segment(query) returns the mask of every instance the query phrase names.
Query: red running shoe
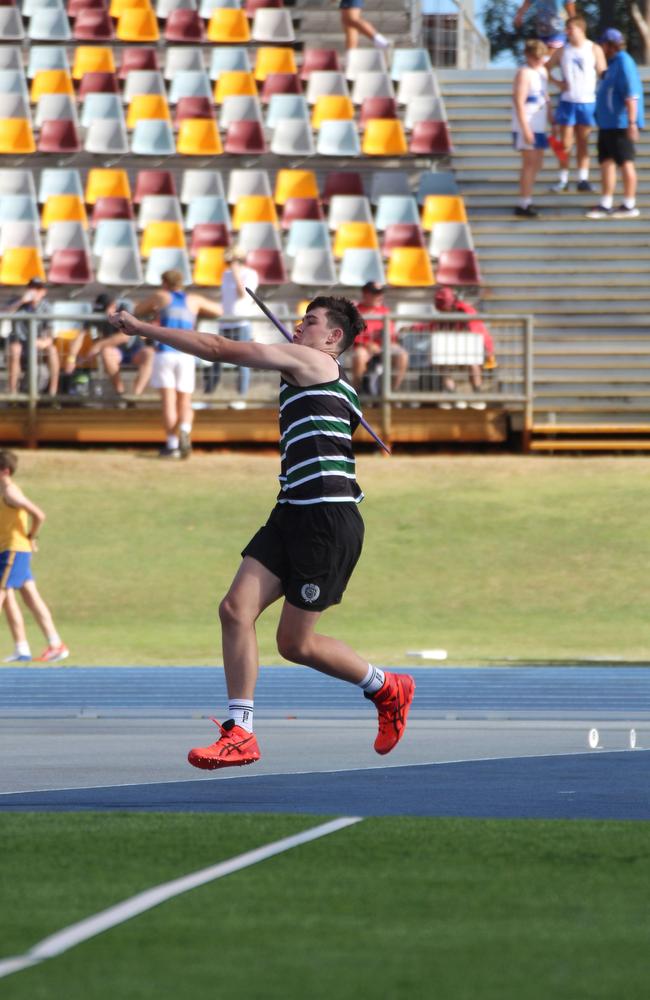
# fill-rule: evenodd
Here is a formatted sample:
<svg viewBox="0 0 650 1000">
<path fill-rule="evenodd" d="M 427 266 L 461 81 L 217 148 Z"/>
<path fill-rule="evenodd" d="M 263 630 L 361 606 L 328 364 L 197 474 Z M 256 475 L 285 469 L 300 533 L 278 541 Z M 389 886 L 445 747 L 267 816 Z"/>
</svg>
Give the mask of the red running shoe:
<svg viewBox="0 0 650 1000">
<path fill-rule="evenodd" d="M 213 720 L 220 729 L 220 738 L 214 743 L 206 747 L 193 748 L 188 755 L 188 760 L 191 765 L 203 769 L 213 769 L 251 764 L 260 759 L 261 756 L 255 735 L 235 724 L 233 720 L 227 720 L 222 726 L 215 718 Z"/>
<path fill-rule="evenodd" d="M 379 754 L 384 755 L 390 752 L 400 740 L 404 732 L 409 711 L 414 695 L 415 683 L 412 677 L 406 674 L 395 674 L 386 672 L 385 681 L 379 692 L 364 695 L 374 702 L 377 708 L 378 714 L 379 731 L 374 744 L 375 751 Z"/>
</svg>

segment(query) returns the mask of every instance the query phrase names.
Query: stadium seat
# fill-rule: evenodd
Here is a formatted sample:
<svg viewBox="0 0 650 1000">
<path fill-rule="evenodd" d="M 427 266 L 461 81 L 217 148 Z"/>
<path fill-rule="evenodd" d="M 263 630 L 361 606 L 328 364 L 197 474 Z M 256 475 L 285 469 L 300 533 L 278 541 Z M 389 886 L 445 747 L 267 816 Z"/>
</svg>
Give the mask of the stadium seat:
<svg viewBox="0 0 650 1000">
<path fill-rule="evenodd" d="M 257 96 L 257 90 L 253 74 L 242 71 L 223 71 L 219 76 L 215 84 L 214 91 L 214 97 L 215 103 L 220 104 L 229 96 L 242 95 Z"/>
<path fill-rule="evenodd" d="M 299 198 L 293 197 L 287 199 L 284 205 L 282 213 L 282 230 L 288 230 L 294 221 L 310 220 L 319 221 L 324 221 L 324 215 L 319 200 L 315 198 Z"/>
<path fill-rule="evenodd" d="M 98 119 L 91 122 L 86 133 L 84 144 L 85 151 L 97 154 L 121 155 L 128 152 L 128 142 L 124 119 Z"/>
<path fill-rule="evenodd" d="M 45 273 L 41 256 L 37 248 L 33 247 L 15 247 L 5 249 L 0 262 L 0 285 L 25 285 L 33 278 L 39 278 L 45 281 Z"/>
<path fill-rule="evenodd" d="M 316 103 L 313 107 L 311 123 L 313 128 L 318 130 L 323 122 L 329 120 L 350 120 L 354 119 L 354 108 L 350 98 L 340 95 L 324 95 L 319 97 Z"/>
<path fill-rule="evenodd" d="M 287 284 L 288 278 L 282 252 L 274 249 L 254 249 L 247 252 L 246 257 L 246 265 L 257 271 L 260 283 L 264 285 L 278 285 Z"/>
<path fill-rule="evenodd" d="M 69 74 L 70 70 L 66 48 L 59 46 L 31 45 L 29 51 L 29 58 L 27 70 L 28 79 L 33 79 L 37 72 L 44 70 L 62 70 Z M 22 70 L 22 59 L 16 65 L 15 61 L 10 64 L 0 63 L 0 69 L 17 69 Z M 0 54 L 4 53 L 5 58 L 8 52 L 20 52 L 20 49 L 3 48 L 0 48 Z"/>
<path fill-rule="evenodd" d="M 172 42 L 186 42 L 201 43 L 205 41 L 205 34 L 203 22 L 197 11 L 186 9 L 179 9 L 172 12 L 167 19 L 165 29 L 165 40 Z"/>
<path fill-rule="evenodd" d="M 408 48 L 394 48 L 391 64 L 391 76 L 394 81 L 400 81 L 404 72 L 433 72 L 430 56 L 426 49 Z"/>
<path fill-rule="evenodd" d="M 209 75 L 211 80 L 216 81 L 222 72 L 233 71 L 251 73 L 251 65 L 247 49 L 243 47 L 232 46 L 228 46 L 223 48 L 216 48 L 212 50 L 210 62 Z"/>
<path fill-rule="evenodd" d="M 131 190 L 128 175 L 125 170 L 116 168 L 94 168 L 89 171 L 86 183 L 85 203 L 93 206 L 99 197 L 118 197 L 131 198 Z"/>
<path fill-rule="evenodd" d="M 12 41 L 22 41 L 24 38 L 24 32 L 20 13 L 17 8 L 13 7 L 0 7 L 0 43 Z"/>
<path fill-rule="evenodd" d="M 316 176 L 313 171 L 298 169 L 282 169 L 277 172 L 274 196 L 275 205 L 283 206 L 289 197 L 319 198 L 319 191 Z"/>
<path fill-rule="evenodd" d="M 116 73 L 116 67 L 112 48 L 96 46 L 76 46 L 72 74 L 73 80 L 81 80 L 86 72 L 103 72 Z"/>
<path fill-rule="evenodd" d="M 176 152 L 172 128 L 169 121 L 157 119 L 142 119 L 136 122 L 131 139 L 131 150 L 132 154 L 149 156 L 172 155 Z"/>
<path fill-rule="evenodd" d="M 155 169 L 138 170 L 133 201 L 138 206 L 144 198 L 153 195 L 165 195 L 177 198 L 177 193 L 174 175 L 171 171 Z"/>
<path fill-rule="evenodd" d="M 364 195 L 363 181 L 361 176 L 358 172 L 342 171 L 328 171 L 325 178 L 325 183 L 321 196 L 324 204 L 328 204 L 331 198 L 335 195 Z"/>
<path fill-rule="evenodd" d="M 57 222 L 50 226 L 46 236 L 45 253 L 49 258 L 59 249 L 78 249 L 89 252 L 88 238 L 82 224 L 78 222 Z"/>
<path fill-rule="evenodd" d="M 389 225 L 385 230 L 382 245 L 382 253 L 384 257 L 389 256 L 391 251 L 396 247 L 418 247 L 425 248 L 425 243 L 424 234 L 420 226 L 415 224 L 399 224 Z"/>
<path fill-rule="evenodd" d="M 334 231 L 343 223 L 349 221 L 372 222 L 372 215 L 368 199 L 362 195 L 332 195 L 329 202 L 328 221 L 329 229 Z"/>
<path fill-rule="evenodd" d="M 385 281 L 384 267 L 379 250 L 363 248 L 351 248 L 344 251 L 339 274 L 339 282 L 344 285 L 352 287 L 361 287 L 371 281 L 384 285 Z"/>
<path fill-rule="evenodd" d="M 255 79 L 262 83 L 270 73 L 286 73 L 297 74 L 297 66 L 293 49 L 280 47 L 267 47 L 261 46 L 257 50 L 254 72 Z"/>
<path fill-rule="evenodd" d="M 363 135 L 362 150 L 365 155 L 372 156 L 401 156 L 406 154 L 408 149 L 402 123 L 397 119 L 371 119 L 366 122 Z"/>
<path fill-rule="evenodd" d="M 0 93 L 19 93 L 27 97 L 28 91 L 24 73 L 22 68 L 17 70 L 0 70 Z"/>
<path fill-rule="evenodd" d="M 94 257 L 100 258 L 107 249 L 113 247 L 128 248 L 137 253 L 137 239 L 135 226 L 131 220 L 125 219 L 104 219 L 99 222 L 96 228 L 93 242 L 92 251 Z"/>
<path fill-rule="evenodd" d="M 382 50 L 373 48 L 354 48 L 347 50 L 345 58 L 345 72 L 346 78 L 350 81 L 355 81 L 359 74 L 370 72 L 378 72 L 383 74 L 387 74 L 387 68 L 385 55 Z"/>
<path fill-rule="evenodd" d="M 219 118 L 219 124 L 222 129 L 226 129 L 234 122 L 245 121 L 256 122 L 261 125 L 262 119 L 261 109 L 258 98 L 250 95 L 238 95 L 229 97 L 222 102 Z"/>
<path fill-rule="evenodd" d="M 433 73 L 424 71 L 416 71 L 414 72 L 404 72 L 401 76 L 398 86 L 397 98 L 399 105 L 408 105 L 414 98 L 428 96 L 440 97 L 436 78 Z"/>
<path fill-rule="evenodd" d="M 192 279 L 194 284 L 200 286 L 217 287 L 221 285 L 223 273 L 226 268 L 224 257 L 225 248 L 221 246 L 205 246 L 199 248 L 196 257 Z"/>
<path fill-rule="evenodd" d="M 356 122 L 347 120 L 339 121 L 324 121 L 319 129 L 316 145 L 317 153 L 324 156 L 358 156 L 361 152 Z"/>
<path fill-rule="evenodd" d="M 443 101 L 439 98 L 429 94 L 428 96 L 416 97 L 411 100 L 405 109 L 404 122 L 406 130 L 412 130 L 417 121 L 446 121 L 447 119 Z"/>
<path fill-rule="evenodd" d="M 0 194 L 0 224 L 9 221 L 22 221 L 39 222 L 39 216 L 36 198 L 31 194 L 11 194 Z"/>
<path fill-rule="evenodd" d="M 250 250 L 265 249 L 281 251 L 281 242 L 279 233 L 273 223 L 266 222 L 244 223 L 240 229 L 237 241 L 238 248 L 247 254 Z"/>
<path fill-rule="evenodd" d="M 22 51 L 19 46 L 3 45 L 0 45 L 0 70 L 15 70 L 22 71 L 23 67 Z M 37 68 L 67 68 L 67 56 L 64 48 L 57 48 L 56 53 L 57 59 L 60 59 L 60 54 L 63 53 L 65 57 L 65 62 L 62 66 L 58 61 L 55 65 L 48 64 Z M 46 46 L 36 46 L 35 49 L 50 49 Z M 32 57 L 30 52 L 30 62 Z"/>
<path fill-rule="evenodd" d="M 192 231 L 191 236 L 190 257 L 196 257 L 200 249 L 204 247 L 220 247 L 227 248 L 230 244 L 230 233 L 227 225 L 223 223 L 200 223 L 195 226 Z"/>
<path fill-rule="evenodd" d="M 47 168 L 42 171 L 40 177 L 38 201 L 44 204 L 51 195 L 66 194 L 71 194 L 83 199 L 84 195 L 79 172 L 76 168 Z"/>
<path fill-rule="evenodd" d="M 159 221 L 149 223 L 144 230 L 141 242 L 140 253 L 143 258 L 148 258 L 154 248 L 160 247 L 175 248 L 185 248 L 185 241 L 182 224 L 178 222 Z"/>
<path fill-rule="evenodd" d="M 67 120 L 74 123 L 75 127 L 79 126 L 78 121 L 75 101 L 69 94 L 55 93 L 53 94 L 44 94 L 40 97 L 34 113 L 33 121 L 35 128 L 42 129 L 45 123 L 51 121 L 62 121 Z M 24 110 L 22 103 L 23 113 L 10 114 L 3 111 L 1 117 L 25 117 L 30 113 Z M 0 95 L 0 110 L 2 110 L 2 98 L 15 98 L 22 102 L 20 95 Z"/>
<path fill-rule="evenodd" d="M 30 17 L 28 31 L 28 37 L 35 41 L 70 41 L 72 36 L 66 12 L 61 8 L 37 8 Z"/>
<path fill-rule="evenodd" d="M 176 129 L 180 127 L 180 122 L 188 118 L 209 118 L 214 119 L 215 113 L 215 108 L 211 97 L 184 97 L 179 99 L 176 108 L 174 121 Z"/>
<path fill-rule="evenodd" d="M 117 23 L 116 36 L 120 41 L 131 42 L 159 42 L 160 35 L 156 18 L 154 12 L 148 7 L 135 8 L 127 7 L 121 12 Z"/>
<path fill-rule="evenodd" d="M 292 156 L 310 156 L 315 153 L 315 149 L 311 127 L 307 121 L 292 118 L 290 119 L 279 119 L 274 128 L 270 147 L 272 152 L 277 155 Z"/>
<path fill-rule="evenodd" d="M 21 247 L 34 248 L 42 255 L 42 249 L 39 225 L 33 222 L 25 221 L 12 221 L 3 223 L 0 227 L 0 256 L 8 249 Z"/>
<path fill-rule="evenodd" d="M 125 79 L 129 72 L 136 70 L 145 70 L 160 71 L 156 48 L 128 46 L 122 49 L 120 70 L 119 75 L 121 79 Z"/>
<path fill-rule="evenodd" d="M 397 105 L 395 99 L 390 97 L 366 97 L 362 103 L 359 121 L 360 127 L 362 130 L 370 119 L 394 119 L 398 117 L 397 112 Z"/>
<path fill-rule="evenodd" d="M 0 154 L 27 154 L 35 152 L 36 148 L 32 131 L 31 122 L 27 119 L 10 118 L 8 119 L 0 119 Z"/>
<path fill-rule="evenodd" d="M 295 34 L 290 11 L 285 8 L 277 8 L 263 7 L 256 10 L 254 14 L 251 30 L 251 36 L 253 41 L 261 43 L 295 43 Z"/>
<path fill-rule="evenodd" d="M 104 285 L 111 286 L 140 285 L 143 281 L 143 273 L 139 253 L 130 248 L 122 247 L 106 247 L 101 256 L 97 273 L 97 281 Z"/>
<path fill-rule="evenodd" d="M 427 195 L 431 194 L 442 195 L 456 195 L 458 190 L 455 178 L 451 172 L 423 172 L 420 176 L 417 194 L 417 200 L 422 205 Z"/>
<path fill-rule="evenodd" d="M 294 257 L 291 273 L 291 283 L 302 286 L 316 286 L 321 287 L 336 284 L 336 274 L 333 256 L 328 248 L 306 248 Z"/>
<path fill-rule="evenodd" d="M 92 41 L 108 41 L 114 39 L 113 23 L 107 11 L 100 9 L 81 10 L 75 18 L 73 33 L 75 40 Z"/>
<path fill-rule="evenodd" d="M 346 80 L 344 74 L 340 72 L 330 71 L 312 71 L 308 78 L 306 96 L 308 104 L 314 105 L 320 96 L 329 94 L 331 95 L 338 94 L 350 97 Z"/>
<path fill-rule="evenodd" d="M 231 223 L 229 210 L 225 199 L 217 195 L 205 195 L 196 197 L 187 205 L 185 220 L 185 228 L 192 231 L 196 225 L 209 223 L 227 225 L 230 229 Z"/>
<path fill-rule="evenodd" d="M 213 42 L 230 44 L 245 43 L 250 41 L 251 37 L 248 20 L 244 12 L 238 9 L 218 8 L 213 11 L 208 24 L 207 36 L 209 41 Z"/>
<path fill-rule="evenodd" d="M 208 170 L 186 169 L 183 173 L 180 200 L 183 205 L 189 204 L 193 199 L 203 196 L 213 195 L 226 199 L 221 174 L 215 170 Z"/>
<path fill-rule="evenodd" d="M 271 185 L 267 171 L 262 169 L 235 169 L 230 172 L 228 184 L 227 198 L 228 204 L 233 205 L 241 198 L 251 196 L 261 196 L 270 198 L 272 194 Z"/>
<path fill-rule="evenodd" d="M 305 98 L 299 94 L 273 94 L 268 104 L 265 121 L 266 127 L 273 130 L 280 119 L 296 119 L 309 122 L 309 110 Z"/>
<path fill-rule="evenodd" d="M 188 255 L 184 249 L 178 248 L 159 247 L 153 249 L 147 263 L 145 274 L 145 283 L 152 285 L 161 285 L 162 275 L 167 270 L 181 270 L 183 284 L 189 284 L 191 280 L 191 272 Z"/>
<path fill-rule="evenodd" d="M 200 48 L 186 46 L 178 47 L 173 46 L 167 48 L 165 56 L 164 76 L 167 81 L 174 79 L 176 73 L 192 71 L 204 71 L 203 55 Z"/>
<path fill-rule="evenodd" d="M 287 256 L 294 257 L 306 249 L 325 249 L 331 252 L 330 238 L 327 225 L 323 220 L 303 219 L 295 219 L 290 225 L 286 248 Z"/>
<path fill-rule="evenodd" d="M 0 199 L 14 195 L 23 195 L 28 196 L 35 200 L 35 185 L 33 175 L 31 170 L 18 168 L 10 169 L 0 169 Z"/>
<path fill-rule="evenodd" d="M 209 20 L 213 11 L 218 8 L 234 8 L 238 9 L 242 7 L 242 3 L 241 0 L 200 0 L 199 14 L 205 20 Z"/>
<path fill-rule="evenodd" d="M 341 67 L 337 51 L 333 49 L 309 48 L 304 50 L 302 65 L 300 73 L 302 79 L 306 81 L 312 71 L 330 71 L 341 72 Z"/>
<path fill-rule="evenodd" d="M 273 222 L 277 227 L 278 221 L 275 206 L 272 197 L 256 195 L 252 195 L 239 198 L 235 205 L 232 220 L 232 228 L 237 231 L 245 222 Z"/>
<path fill-rule="evenodd" d="M 160 195 L 156 194 L 143 197 L 140 203 L 137 225 L 139 230 L 144 230 L 150 222 L 176 222 L 182 225 L 183 219 L 179 200 L 174 195 Z"/>
<path fill-rule="evenodd" d="M 82 149 L 77 128 L 74 120 L 57 119 L 43 121 L 40 131 L 37 150 L 42 153 L 52 153 L 56 154 L 75 153 Z"/>
<path fill-rule="evenodd" d="M 74 87 L 69 73 L 64 70 L 40 70 L 35 76 L 32 82 L 30 92 L 30 100 L 33 104 L 37 103 L 40 97 L 45 94 L 53 94 L 62 93 L 70 96 L 74 96 Z"/>
<path fill-rule="evenodd" d="M 119 86 L 116 74 L 105 72 L 94 71 L 85 73 L 80 82 L 78 94 L 79 99 L 84 99 L 89 93 L 119 93 Z"/>
<path fill-rule="evenodd" d="M 372 223 L 364 222 L 343 222 L 336 231 L 333 249 L 335 258 L 341 258 L 347 249 L 353 248 L 380 249 L 376 231 Z"/>
<path fill-rule="evenodd" d="M 64 194 L 62 195 L 50 195 L 44 205 L 41 218 L 41 226 L 45 231 L 54 223 L 64 221 L 75 222 L 81 222 L 87 228 L 88 223 L 84 203 L 77 195 Z"/>
<path fill-rule="evenodd" d="M 92 9 L 105 9 L 107 6 L 106 0 L 68 0 L 67 7 L 68 18 L 74 18 L 82 11 Z"/>
<path fill-rule="evenodd" d="M 389 258 L 387 272 L 387 280 L 390 285 L 398 287 L 430 287 L 434 285 L 434 277 L 430 259 L 425 248 L 407 246 L 409 247 L 397 247 L 392 250 Z"/>
<path fill-rule="evenodd" d="M 251 120 L 232 121 L 228 126 L 227 133 L 224 143 L 225 152 L 234 155 L 260 155 L 267 151 L 266 143 L 262 126 L 259 121 Z"/>
<path fill-rule="evenodd" d="M 212 156 L 221 154 L 223 149 L 216 123 L 213 119 L 198 118 L 194 119 L 188 118 L 180 122 L 177 141 L 177 149 L 179 154 L 194 156 Z"/>
<path fill-rule="evenodd" d="M 422 211 L 422 227 L 429 232 L 438 222 L 467 222 L 467 217 L 463 197 L 447 195 L 426 195 Z"/>
<path fill-rule="evenodd" d="M 375 224 L 378 231 L 384 231 L 388 225 L 399 223 L 420 224 L 420 216 L 415 198 L 410 195 L 381 195 L 378 200 L 375 220 Z"/>
<path fill-rule="evenodd" d="M 37 11 L 43 9 L 63 9 L 64 5 L 63 0 L 22 0 L 21 6 L 23 17 L 29 18 Z"/>
<path fill-rule="evenodd" d="M 0 93 L 0 118 L 21 118 L 26 119 L 30 117 L 30 109 L 29 100 L 22 93 Z M 70 102 L 68 95 L 43 95 L 42 100 L 53 97 L 64 97 Z M 39 124 L 38 119 L 35 123 L 38 128 Z"/>
<path fill-rule="evenodd" d="M 371 97 L 378 97 L 395 98 L 394 90 L 392 82 L 388 74 L 384 72 L 363 72 L 358 75 L 353 84 L 352 89 L 352 100 L 355 105 L 359 106 L 363 104 L 364 100 Z"/>
<path fill-rule="evenodd" d="M 437 259 L 443 251 L 454 250 L 474 250 L 474 245 L 469 224 L 460 222 L 441 222 L 436 224 L 432 230 L 428 247 L 430 256 Z"/>
<path fill-rule="evenodd" d="M 110 0 L 109 7 L 109 12 L 111 17 L 118 20 L 124 11 L 130 9 L 151 9 L 151 5 L 150 0 Z"/>
<path fill-rule="evenodd" d="M 175 104 L 183 97 L 212 97 L 212 90 L 209 78 L 207 74 L 204 70 L 188 70 L 186 71 L 178 71 L 172 80 L 169 92 L 169 101 L 171 105 Z"/>
<path fill-rule="evenodd" d="M 481 284 L 481 277 L 475 251 L 468 249 L 441 250 L 437 261 L 436 272 L 436 279 L 439 284 L 450 285 L 468 285 L 472 286 Z"/>
<path fill-rule="evenodd" d="M 158 94 L 144 94 L 134 96 L 129 105 L 126 122 L 127 129 L 132 130 L 138 121 L 144 119 L 154 119 L 171 121 L 171 115 L 165 96 Z"/>
<path fill-rule="evenodd" d="M 106 93 L 90 93 L 85 98 L 82 105 L 81 122 L 82 127 L 89 128 L 92 122 L 98 119 L 116 119 L 125 124 L 121 101 L 119 95 Z"/>
<path fill-rule="evenodd" d="M 163 75 L 159 71 L 145 70 L 133 70 L 128 73 L 125 79 L 123 94 L 123 100 L 125 104 L 129 104 L 135 96 L 144 95 L 159 95 L 166 96 L 166 90 Z"/>
<path fill-rule="evenodd" d="M 284 0 L 245 0 L 243 5 L 247 16 L 252 19 L 258 9 L 265 8 L 280 8 L 284 6 Z"/>
<path fill-rule="evenodd" d="M 111 197 L 102 197 L 98 199 L 93 208 L 92 221 L 93 226 L 97 226 L 102 221 L 106 219 L 127 219 L 131 220 L 134 218 L 133 207 L 130 199 Z"/>
<path fill-rule="evenodd" d="M 449 155 L 452 151 L 451 140 L 447 123 L 443 121 L 419 121 L 414 123 L 408 150 L 413 154 L 424 155 Z"/>
<path fill-rule="evenodd" d="M 155 9 L 158 20 L 166 20 L 175 11 L 185 9 L 195 11 L 197 7 L 196 0 L 156 0 Z"/>
<path fill-rule="evenodd" d="M 268 103 L 275 94 L 302 94 L 302 89 L 299 74 L 275 73 L 269 73 L 263 84 L 261 98 L 263 103 Z"/>
</svg>

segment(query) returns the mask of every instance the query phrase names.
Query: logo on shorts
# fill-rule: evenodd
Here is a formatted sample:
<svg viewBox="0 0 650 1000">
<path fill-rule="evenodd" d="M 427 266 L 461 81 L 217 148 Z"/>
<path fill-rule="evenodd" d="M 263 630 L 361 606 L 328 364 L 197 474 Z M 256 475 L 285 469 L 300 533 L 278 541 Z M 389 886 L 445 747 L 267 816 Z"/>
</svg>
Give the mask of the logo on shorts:
<svg viewBox="0 0 650 1000">
<path fill-rule="evenodd" d="M 301 598 L 307 603 L 314 603 L 320 595 L 320 588 L 314 584 L 311 583 L 303 585 L 301 589 Z"/>
</svg>

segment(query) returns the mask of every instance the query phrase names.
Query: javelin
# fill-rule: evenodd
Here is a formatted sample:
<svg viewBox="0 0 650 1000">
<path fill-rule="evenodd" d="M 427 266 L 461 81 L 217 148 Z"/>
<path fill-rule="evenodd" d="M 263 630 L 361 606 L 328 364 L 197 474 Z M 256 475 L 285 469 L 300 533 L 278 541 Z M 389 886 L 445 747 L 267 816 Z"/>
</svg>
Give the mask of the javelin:
<svg viewBox="0 0 650 1000">
<path fill-rule="evenodd" d="M 261 310 L 287 340 L 293 344 L 293 338 L 290 332 L 286 328 L 275 316 L 261 299 L 249 287 L 244 288 Z M 374 431 L 361 415 L 360 423 L 383 450 L 390 456 L 391 452 L 389 448 Z"/>
</svg>

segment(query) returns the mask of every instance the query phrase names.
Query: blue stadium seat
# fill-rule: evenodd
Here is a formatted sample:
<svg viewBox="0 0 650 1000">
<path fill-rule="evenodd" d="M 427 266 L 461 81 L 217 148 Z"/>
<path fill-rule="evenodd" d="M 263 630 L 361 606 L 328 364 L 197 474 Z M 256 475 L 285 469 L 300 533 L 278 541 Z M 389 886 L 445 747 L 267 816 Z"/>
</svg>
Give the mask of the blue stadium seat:
<svg viewBox="0 0 650 1000">
<path fill-rule="evenodd" d="M 127 248 L 137 253 L 138 246 L 135 225 L 131 220 L 121 219 L 104 219 L 97 223 L 92 249 L 93 254 L 100 258 L 107 248 L 114 247 Z"/>
<path fill-rule="evenodd" d="M 170 123 L 166 120 L 154 119 L 142 119 L 137 121 L 131 139 L 131 152 L 137 155 L 153 156 L 172 155 L 176 152 L 174 137 Z"/>
<path fill-rule="evenodd" d="M 224 198 L 218 196 L 208 195 L 193 198 L 186 210 L 185 228 L 190 231 L 196 225 L 202 223 L 222 223 L 227 224 L 229 228 L 231 223 L 228 205 Z"/>
<path fill-rule="evenodd" d="M 359 156 L 361 151 L 357 125 L 355 121 L 349 120 L 329 120 L 322 123 L 318 133 L 316 148 L 318 154 L 326 156 Z"/>
<path fill-rule="evenodd" d="M 39 222 L 39 214 L 36 199 L 30 195 L 26 194 L 14 195 L 4 195 L 0 196 L 0 224 L 9 221 L 24 221 Z"/>
<path fill-rule="evenodd" d="M 163 272 L 170 270 L 180 270 L 184 284 L 189 284 L 191 280 L 191 272 L 188 254 L 184 249 L 176 247 L 157 247 L 152 250 L 149 257 L 145 275 L 145 282 L 149 285 L 160 286 Z"/>
<path fill-rule="evenodd" d="M 33 40 L 52 41 L 68 41 L 72 40 L 72 34 L 66 13 L 61 7 L 50 8 L 39 6 L 30 17 L 28 32 L 29 38 Z"/>
<path fill-rule="evenodd" d="M 310 118 L 308 106 L 304 96 L 297 94 L 273 94 L 270 99 L 267 110 L 265 124 L 267 128 L 274 129 L 278 121 L 282 119 L 298 119 L 308 122 Z"/>
<path fill-rule="evenodd" d="M 212 91 L 207 73 L 201 69 L 194 71 L 183 71 L 177 72 L 172 80 L 169 95 L 169 103 L 173 105 L 177 103 L 181 97 L 212 97 Z"/>
<path fill-rule="evenodd" d="M 384 195 L 379 198 L 375 220 L 375 224 L 378 231 L 383 231 L 388 225 L 400 223 L 419 224 L 420 216 L 415 198 L 409 195 Z"/>
<path fill-rule="evenodd" d="M 331 244 L 327 225 L 324 221 L 312 220 L 302 220 L 298 219 L 291 222 L 286 248 L 287 256 L 294 257 L 305 249 L 327 249 L 331 252 Z"/>
<path fill-rule="evenodd" d="M 382 285 L 385 283 L 385 274 L 381 255 L 378 250 L 361 248 L 350 248 L 345 250 L 340 267 L 339 280 L 341 284 L 353 287 L 361 287 L 368 282 L 372 281 Z"/>
<path fill-rule="evenodd" d="M 29 58 L 27 72 L 27 76 L 30 80 L 34 78 L 37 72 L 45 70 L 55 70 L 60 69 L 70 73 L 70 68 L 66 48 L 59 46 L 52 46 L 32 45 L 29 51 Z"/>
<path fill-rule="evenodd" d="M 83 101 L 81 119 L 81 125 L 85 128 L 89 128 L 94 121 L 101 119 L 114 119 L 119 121 L 125 126 L 124 114 L 119 94 L 96 92 L 87 95 Z"/>
<path fill-rule="evenodd" d="M 47 168 L 42 171 L 40 178 L 38 199 L 41 204 L 45 203 L 50 196 L 68 194 L 77 196 L 83 200 L 84 194 L 80 175 L 77 168 Z"/>
<path fill-rule="evenodd" d="M 391 76 L 394 81 L 399 81 L 404 72 L 408 72 L 423 71 L 432 72 L 432 66 L 429 54 L 427 50 L 422 48 L 398 48 L 393 51 L 393 55 L 391 63 Z"/>
<path fill-rule="evenodd" d="M 211 80 L 217 80 L 219 76 L 223 72 L 233 71 L 251 73 L 251 65 L 247 49 L 242 47 L 234 46 L 226 46 L 221 48 L 214 48 L 211 55 L 209 74 Z"/>
</svg>

